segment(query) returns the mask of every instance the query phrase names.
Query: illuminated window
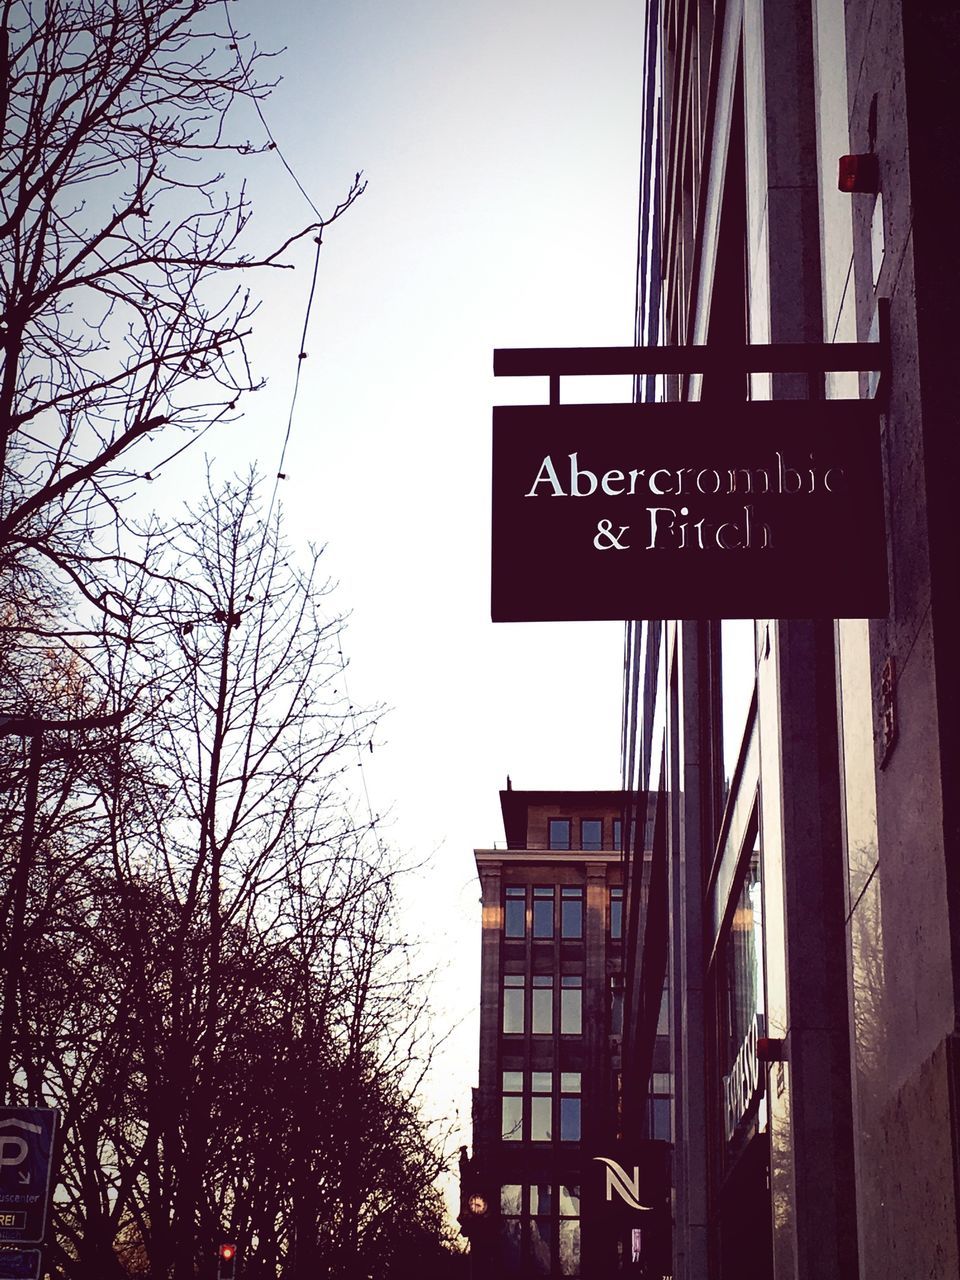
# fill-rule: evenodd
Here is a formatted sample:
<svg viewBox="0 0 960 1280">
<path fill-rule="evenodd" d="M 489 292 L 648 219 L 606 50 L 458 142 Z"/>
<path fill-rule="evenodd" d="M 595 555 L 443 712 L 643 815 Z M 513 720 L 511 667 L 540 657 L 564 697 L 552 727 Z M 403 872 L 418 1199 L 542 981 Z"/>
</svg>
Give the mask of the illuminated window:
<svg viewBox="0 0 960 1280">
<path fill-rule="evenodd" d="M 521 939 L 525 937 L 526 915 L 526 891 L 524 886 L 508 886 L 505 890 L 504 930 L 506 938 L 517 938 Z"/>
<path fill-rule="evenodd" d="M 522 975 L 506 974 L 503 978 L 503 1015 L 502 1028 L 504 1034 L 523 1034 L 524 1028 L 524 979 Z"/>
<path fill-rule="evenodd" d="M 582 986 L 583 980 L 581 975 L 564 975 L 561 979 L 561 998 L 560 1029 L 562 1035 L 582 1035 Z"/>
</svg>

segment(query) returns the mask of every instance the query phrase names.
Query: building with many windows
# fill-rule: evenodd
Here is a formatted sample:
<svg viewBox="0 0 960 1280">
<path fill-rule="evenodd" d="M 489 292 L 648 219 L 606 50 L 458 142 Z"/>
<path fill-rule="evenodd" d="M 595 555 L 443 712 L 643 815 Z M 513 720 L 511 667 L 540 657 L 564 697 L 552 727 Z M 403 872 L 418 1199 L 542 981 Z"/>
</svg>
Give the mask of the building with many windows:
<svg viewBox="0 0 960 1280">
<path fill-rule="evenodd" d="M 624 955 L 628 926 L 624 911 L 624 797 L 621 792 L 521 792 L 508 789 L 500 793 L 506 847 L 474 851 L 482 890 L 482 955 L 479 1084 L 474 1096 L 473 1155 L 461 1167 L 464 1232 L 470 1236 L 475 1276 L 601 1276 L 617 1272 L 632 1239 L 629 1217 L 617 1218 L 614 1202 L 605 1197 L 605 1158 L 624 1164 L 631 1180 L 637 1164 L 623 1154 L 622 1049 L 624 1017 Z M 644 1122 L 660 1126 L 659 1137 L 668 1138 L 668 1099 L 648 1104 Z M 645 1166 L 640 1179 L 652 1177 Z"/>
<path fill-rule="evenodd" d="M 958 589 L 956 315 L 960 260 L 960 176 L 955 143 L 960 16 L 956 0 L 649 0 L 637 338 L 644 345 L 710 346 L 730 357 L 710 374 L 641 379 L 637 398 L 694 401 L 721 436 L 746 400 L 876 400 L 891 608 L 883 618 L 702 618 L 692 600 L 688 617 L 628 623 L 623 786 L 657 793 L 657 829 L 647 876 L 647 944 L 668 972 L 673 1094 L 674 1280 L 896 1280 L 960 1275 L 960 824 L 958 812 L 960 669 L 955 657 Z M 886 339 L 890 358 L 879 386 L 876 372 L 745 373 L 737 354 L 756 344 L 870 343 Z M 649 998 L 628 1012 L 628 1033 L 649 1039 L 656 1010 Z"/>
</svg>

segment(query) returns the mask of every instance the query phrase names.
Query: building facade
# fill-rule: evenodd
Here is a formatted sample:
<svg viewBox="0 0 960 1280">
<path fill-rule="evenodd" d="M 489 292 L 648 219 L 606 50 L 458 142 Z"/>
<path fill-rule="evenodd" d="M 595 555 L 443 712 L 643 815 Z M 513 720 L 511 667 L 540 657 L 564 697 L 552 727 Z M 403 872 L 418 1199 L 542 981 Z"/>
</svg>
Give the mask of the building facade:
<svg viewBox="0 0 960 1280">
<path fill-rule="evenodd" d="M 879 398 L 890 612 L 879 619 L 648 621 L 627 624 L 623 787 L 656 794 L 663 835 L 650 849 L 647 938 L 665 954 L 671 1035 L 674 1280 L 896 1280 L 960 1275 L 960 847 L 956 635 L 958 532 L 953 492 L 959 444 L 952 349 L 960 268 L 958 164 L 954 142 L 960 8 L 940 0 L 651 0 L 648 11 L 637 335 L 640 343 L 735 348 L 754 343 L 890 342 L 884 374 L 779 374 L 724 373 L 642 380 L 637 398 L 700 401 L 719 432 L 744 400 Z M 634 1035 L 649 1038 L 653 1009 L 641 999 L 633 1005 Z M 853 176 L 839 189 L 838 162 L 851 155 Z"/>
<path fill-rule="evenodd" d="M 479 1083 L 474 1095 L 473 1150 L 461 1165 L 462 1227 L 470 1237 L 474 1276 L 605 1277 L 630 1269 L 638 1276 L 654 1273 L 639 1266 L 641 1248 L 652 1258 L 658 1231 L 667 1237 L 666 1175 L 669 1099 L 643 1097 L 643 1137 L 661 1141 L 631 1142 L 624 1126 L 623 1061 L 625 955 L 630 924 L 624 911 L 625 850 L 625 798 L 620 792 L 524 792 L 508 789 L 500 793 L 506 847 L 474 851 L 482 890 L 482 952 Z M 625 1171 L 627 1191 L 650 1208 L 634 1208 L 619 1192 L 607 1194 L 607 1174 L 616 1179 L 616 1166 Z M 644 825 L 635 842 L 642 860 Z M 635 822 L 635 799 L 626 820 Z M 648 1233 L 645 1246 L 634 1230 Z"/>
</svg>

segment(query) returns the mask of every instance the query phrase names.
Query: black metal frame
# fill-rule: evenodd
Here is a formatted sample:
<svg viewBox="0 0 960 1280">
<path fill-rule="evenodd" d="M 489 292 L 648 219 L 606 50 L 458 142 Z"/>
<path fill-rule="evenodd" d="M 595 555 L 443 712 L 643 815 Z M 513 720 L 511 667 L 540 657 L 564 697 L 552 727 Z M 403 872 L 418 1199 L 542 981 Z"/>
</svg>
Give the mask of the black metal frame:
<svg viewBox="0 0 960 1280">
<path fill-rule="evenodd" d="M 525 377 L 546 376 L 549 380 L 549 404 L 559 404 L 559 377 L 662 374 L 671 375 L 709 374 L 718 372 L 823 374 L 829 372 L 879 372 L 881 376 L 875 399 L 885 392 L 890 369 L 889 300 L 878 299 L 879 341 L 870 343 L 823 343 L 753 344 L 733 349 L 721 345 L 675 346 L 500 348 L 494 350 L 493 376 Z"/>
</svg>

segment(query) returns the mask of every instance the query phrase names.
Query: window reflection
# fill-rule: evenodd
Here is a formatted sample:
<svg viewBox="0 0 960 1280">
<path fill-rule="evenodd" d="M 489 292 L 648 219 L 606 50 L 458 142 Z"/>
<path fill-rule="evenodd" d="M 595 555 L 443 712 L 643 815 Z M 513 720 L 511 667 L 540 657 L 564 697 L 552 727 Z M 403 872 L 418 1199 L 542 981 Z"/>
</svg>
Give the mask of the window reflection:
<svg viewBox="0 0 960 1280">
<path fill-rule="evenodd" d="M 561 1275 L 575 1277 L 580 1275 L 580 1224 L 579 1220 L 560 1221 L 559 1228 L 559 1262 Z"/>
<path fill-rule="evenodd" d="M 580 939 L 583 935 L 583 889 L 579 887 L 570 887 L 564 886 L 561 890 L 561 937 L 568 939 Z"/>
<path fill-rule="evenodd" d="M 533 934 L 534 938 L 548 939 L 553 937 L 554 931 L 554 890 L 552 886 L 538 886 L 533 889 Z"/>
<path fill-rule="evenodd" d="M 721 966 L 720 1049 L 721 1065 L 724 1074 L 722 1104 L 725 1137 L 728 1142 L 752 1123 L 762 1129 L 766 1123 L 766 1106 L 764 1096 L 765 1075 L 757 1057 L 757 1039 L 765 1033 L 761 859 L 759 839 L 755 832 L 752 848 L 745 866 L 733 916 L 723 944 Z"/>
<path fill-rule="evenodd" d="M 724 797 L 728 791 L 737 761 L 754 687 L 756 670 L 755 627 L 753 620 L 723 620 L 720 625 L 720 654 L 722 709 L 722 749 L 724 780 Z"/>
<path fill-rule="evenodd" d="M 500 1201 L 501 1205 L 501 1215 L 519 1215 L 521 1211 L 521 1201 L 522 1187 L 518 1184 L 502 1184 L 501 1189 Z"/>
<path fill-rule="evenodd" d="M 565 1035 L 582 1035 L 582 975 L 564 975 L 561 980 L 561 1033 Z"/>
<path fill-rule="evenodd" d="M 500 1187 L 502 1259 L 502 1275 L 557 1275 L 579 1277 L 581 1273 L 580 1187 L 576 1185 L 534 1183 L 529 1185 L 505 1184 Z"/>
<path fill-rule="evenodd" d="M 551 1271 L 550 1226 L 549 1219 L 533 1218 L 530 1224 L 530 1249 L 531 1261 L 534 1274 L 541 1275 L 549 1275 Z"/>
<path fill-rule="evenodd" d="M 521 939 L 525 937 L 526 911 L 526 889 L 522 886 L 508 886 L 505 890 L 505 900 L 504 929 L 506 938 Z"/>
<path fill-rule="evenodd" d="M 553 1029 L 553 977 L 549 975 L 534 975 L 533 979 L 532 1004 L 532 1034 L 551 1034 Z"/>
<path fill-rule="evenodd" d="M 552 1072 L 533 1071 L 532 1077 L 531 1120 L 531 1140 L 545 1142 L 552 1140 Z"/>
<path fill-rule="evenodd" d="M 502 1029 L 504 1034 L 522 1034 L 524 1030 L 524 979 L 522 975 L 508 975 L 503 976 L 503 1010 Z"/>
</svg>

